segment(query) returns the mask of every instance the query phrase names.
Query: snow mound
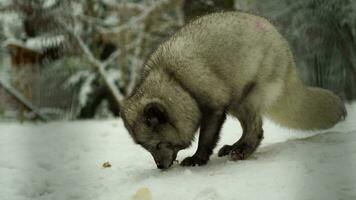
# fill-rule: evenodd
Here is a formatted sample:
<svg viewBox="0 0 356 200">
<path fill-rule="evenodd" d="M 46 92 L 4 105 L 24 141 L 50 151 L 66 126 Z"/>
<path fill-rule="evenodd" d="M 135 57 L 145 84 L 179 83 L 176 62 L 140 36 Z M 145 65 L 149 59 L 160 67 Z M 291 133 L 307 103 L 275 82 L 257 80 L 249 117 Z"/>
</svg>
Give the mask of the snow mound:
<svg viewBox="0 0 356 200">
<path fill-rule="evenodd" d="M 200 200 L 213 200 L 222 199 L 226 200 L 243 199 L 331 199 L 356 199 L 356 123 L 356 104 L 348 106 L 348 118 L 334 127 L 323 131 L 305 132 L 289 130 L 279 127 L 266 119 L 264 126 L 265 139 L 256 153 L 249 160 L 236 162 L 229 161 L 225 158 L 218 158 L 215 153 L 208 164 L 203 167 L 184 168 L 176 165 L 169 170 L 163 171 L 157 170 L 153 160 L 147 152 L 133 143 L 120 120 L 72 122 L 57 122 L 46 124 L 0 124 L 0 199 L 15 200 L 108 200 L 134 199 L 141 194 L 145 198 L 156 200 L 179 200 L 183 199 Z M 233 143 L 241 134 L 241 129 L 236 120 L 229 118 L 222 131 L 222 138 L 216 150 L 223 145 Z M 196 143 L 193 147 L 180 153 L 178 157 L 179 161 L 195 152 Z"/>
</svg>

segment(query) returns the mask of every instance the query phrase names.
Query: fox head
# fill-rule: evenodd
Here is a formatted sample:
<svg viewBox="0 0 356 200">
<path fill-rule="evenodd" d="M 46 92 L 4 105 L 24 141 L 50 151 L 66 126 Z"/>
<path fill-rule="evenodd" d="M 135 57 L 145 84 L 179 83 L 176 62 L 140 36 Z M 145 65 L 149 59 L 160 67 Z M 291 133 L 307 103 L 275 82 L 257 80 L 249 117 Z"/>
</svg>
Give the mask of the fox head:
<svg viewBox="0 0 356 200">
<path fill-rule="evenodd" d="M 151 153 L 158 168 L 161 169 L 166 169 L 170 167 L 177 156 L 178 151 L 189 147 L 194 138 L 194 134 L 198 128 L 200 117 L 200 112 L 196 101 L 173 79 L 162 73 L 155 74 L 155 72 L 151 72 L 129 98 L 123 101 L 121 115 L 125 126 L 135 142 Z"/>
</svg>

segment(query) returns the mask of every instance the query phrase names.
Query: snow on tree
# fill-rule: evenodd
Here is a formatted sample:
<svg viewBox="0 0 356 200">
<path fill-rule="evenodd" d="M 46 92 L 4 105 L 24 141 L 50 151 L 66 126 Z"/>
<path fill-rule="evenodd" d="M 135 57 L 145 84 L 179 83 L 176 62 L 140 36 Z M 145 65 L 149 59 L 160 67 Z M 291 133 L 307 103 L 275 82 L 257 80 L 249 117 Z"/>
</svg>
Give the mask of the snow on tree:
<svg viewBox="0 0 356 200">
<path fill-rule="evenodd" d="M 91 80 L 84 83 L 97 83 L 106 85 L 111 95 L 116 101 L 118 105 L 123 97 L 131 92 L 135 83 L 139 78 L 138 74 L 145 60 L 155 46 L 175 31 L 179 26 L 183 25 L 183 20 L 181 12 L 179 8 L 180 2 L 176 1 L 162 0 L 158 1 L 144 2 L 140 3 L 107 1 L 103 2 L 94 2 L 88 1 L 82 4 L 83 9 L 77 9 L 83 11 L 74 16 L 72 27 L 65 28 L 73 35 L 87 59 L 96 70 L 91 72 L 99 74 L 103 82 Z M 89 40 L 93 43 L 98 44 L 96 50 L 87 45 Z M 83 30 L 76 27 L 85 27 L 90 30 L 83 34 L 79 32 Z M 109 74 L 117 74 L 117 76 L 109 76 L 108 70 L 117 71 Z M 80 101 L 84 104 L 87 109 L 86 101 L 87 97 L 81 96 L 85 99 Z M 97 96 L 101 96 L 94 93 L 87 92 L 86 95 Z M 158 34 L 166 33 L 166 36 Z"/>
<path fill-rule="evenodd" d="M 62 63 L 64 68 L 72 74 L 61 87 L 79 90 L 78 100 L 79 110 L 90 108 L 95 110 L 101 100 L 95 100 L 95 105 L 89 105 L 92 101 L 87 100 L 96 97 L 109 100 L 111 108 L 115 108 L 112 104 L 114 98 L 117 109 L 110 109 L 118 115 L 118 106 L 122 98 L 130 93 L 139 77 L 140 71 L 145 60 L 154 48 L 164 39 L 174 33 L 177 28 L 183 25 L 183 15 L 181 11 L 181 1 L 168 0 L 146 1 L 85 1 L 81 0 L 71 1 L 47 0 L 34 0 L 24 1 L 16 0 L 9 3 L 0 5 L 0 9 L 5 16 L 14 15 L 19 19 L 17 29 L 11 28 L 10 23 L 5 23 L 2 32 L 12 29 L 12 36 L 5 36 L 3 43 L 13 53 L 26 56 L 12 56 L 13 60 L 19 59 L 23 62 L 14 62 L 19 65 L 32 64 L 40 65 L 39 70 L 50 68 L 55 60 L 55 65 Z M 77 63 L 71 63 L 77 66 L 66 66 L 68 59 L 72 60 L 77 57 Z M 105 90 L 105 95 L 100 95 L 100 90 Z M 34 58 L 29 60 L 28 57 Z"/>
</svg>

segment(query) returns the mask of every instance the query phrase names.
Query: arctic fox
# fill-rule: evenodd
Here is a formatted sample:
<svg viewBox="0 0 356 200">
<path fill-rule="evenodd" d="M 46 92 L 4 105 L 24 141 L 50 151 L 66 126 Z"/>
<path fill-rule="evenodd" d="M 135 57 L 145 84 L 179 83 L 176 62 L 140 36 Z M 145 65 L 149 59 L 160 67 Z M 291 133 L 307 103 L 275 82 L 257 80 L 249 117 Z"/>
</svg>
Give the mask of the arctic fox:
<svg viewBox="0 0 356 200">
<path fill-rule="evenodd" d="M 122 116 L 124 123 L 134 141 L 149 151 L 152 155 L 158 168 L 163 169 L 169 168 L 175 159 L 179 150 L 189 147 L 198 128 L 200 128 L 198 147 L 194 155 L 186 158 L 181 162 L 182 166 L 203 165 L 207 163 L 219 138 L 219 133 L 227 114 L 234 116 L 239 120 L 243 129 L 243 135 L 239 140 L 231 145 L 225 145 L 218 151 L 218 156 L 228 156 L 233 160 L 240 160 L 248 158 L 256 149 L 263 138 L 262 121 L 263 115 L 280 124 L 290 128 L 307 130 L 329 128 L 346 116 L 346 110 L 341 100 L 331 92 L 318 88 L 305 86 L 298 77 L 290 48 L 287 42 L 276 29 L 266 19 L 249 14 L 237 12 L 226 12 L 206 15 L 191 22 L 182 28 L 169 39 L 159 46 L 155 52 L 151 55 L 144 67 L 142 79 L 133 92 L 123 103 Z"/>
</svg>

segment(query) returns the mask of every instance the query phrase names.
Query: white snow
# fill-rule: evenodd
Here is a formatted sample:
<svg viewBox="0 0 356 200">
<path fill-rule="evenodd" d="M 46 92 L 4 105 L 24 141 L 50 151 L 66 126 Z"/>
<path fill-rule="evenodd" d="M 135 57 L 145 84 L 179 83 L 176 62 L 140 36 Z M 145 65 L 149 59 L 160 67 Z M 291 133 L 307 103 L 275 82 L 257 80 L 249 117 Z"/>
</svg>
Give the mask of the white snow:
<svg viewBox="0 0 356 200">
<path fill-rule="evenodd" d="M 137 191 L 149 192 L 154 200 L 216 200 L 253 199 L 313 200 L 320 199 L 333 200 L 338 199 L 343 200 L 356 199 L 356 123 L 356 103 L 348 107 L 349 116 L 346 121 L 340 123 L 332 129 L 308 133 L 283 129 L 268 121 L 264 124 L 265 138 L 262 145 L 258 150 L 249 160 L 234 162 L 213 155 L 208 165 L 202 167 L 184 168 L 177 165 L 170 169 L 165 171 L 158 170 L 149 154 L 143 149 L 133 143 L 120 120 L 72 122 L 55 122 L 47 124 L 22 124 L 14 123 L 0 124 L 0 200 L 7 200 L 118 200 L 131 199 Z M 226 143 L 233 143 L 242 132 L 236 120 L 229 119 L 224 127 L 222 137 L 218 147 Z M 179 154 L 178 159 L 181 160 L 195 151 L 195 146 Z M 108 168 L 101 167 L 104 162 L 109 162 L 112 166 Z"/>
<path fill-rule="evenodd" d="M 54 36 L 41 36 L 33 38 L 28 38 L 26 41 L 25 46 L 28 48 L 39 51 L 42 51 L 49 48 L 56 47 L 64 43 L 66 39 L 64 35 L 58 35 Z"/>
</svg>

